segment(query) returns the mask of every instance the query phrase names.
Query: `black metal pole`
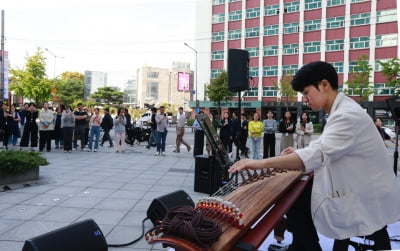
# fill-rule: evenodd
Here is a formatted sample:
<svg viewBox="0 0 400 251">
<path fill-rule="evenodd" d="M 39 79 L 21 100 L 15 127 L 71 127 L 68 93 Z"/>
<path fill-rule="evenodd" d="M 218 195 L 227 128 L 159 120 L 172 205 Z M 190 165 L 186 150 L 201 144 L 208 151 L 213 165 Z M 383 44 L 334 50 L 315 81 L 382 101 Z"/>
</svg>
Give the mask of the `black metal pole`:
<svg viewBox="0 0 400 251">
<path fill-rule="evenodd" d="M 397 120 L 395 123 L 396 140 L 394 155 L 394 163 L 393 168 L 395 175 L 396 176 L 397 176 L 397 172 L 398 158 L 399 153 L 398 152 L 398 132 L 399 134 L 398 128 L 399 126 Z"/>
<path fill-rule="evenodd" d="M 240 122 L 241 106 L 241 92 L 239 89 L 238 94 L 238 109 L 237 113 L 238 118 L 237 118 Z M 236 147 L 236 161 L 240 160 L 239 151 L 240 149 L 239 144 L 241 144 L 240 139 L 239 140 L 234 138 L 234 139 L 237 143 L 238 145 Z M 236 135 L 232 136 L 234 137 L 238 137 Z"/>
</svg>

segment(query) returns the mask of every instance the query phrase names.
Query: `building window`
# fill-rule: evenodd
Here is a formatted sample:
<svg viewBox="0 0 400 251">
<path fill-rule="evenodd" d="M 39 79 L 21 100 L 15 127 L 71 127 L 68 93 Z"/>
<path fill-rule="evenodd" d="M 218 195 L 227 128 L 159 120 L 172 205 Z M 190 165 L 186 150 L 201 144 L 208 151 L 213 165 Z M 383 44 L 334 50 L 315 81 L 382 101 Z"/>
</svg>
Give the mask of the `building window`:
<svg viewBox="0 0 400 251">
<path fill-rule="evenodd" d="M 344 27 L 345 17 L 343 16 L 339 16 L 337 17 L 327 18 L 327 29 L 343 28 Z"/>
<path fill-rule="evenodd" d="M 260 31 L 259 27 L 254 27 L 250 28 L 246 28 L 246 38 L 257 37 L 259 36 L 259 29 Z"/>
<path fill-rule="evenodd" d="M 369 46 L 369 37 L 365 36 L 363 37 L 358 37 L 350 38 L 350 49 L 361 49 L 368 48 Z"/>
<path fill-rule="evenodd" d="M 305 21 L 304 24 L 304 31 L 311 31 L 320 30 L 321 28 L 321 20 L 319 19 L 315 19 L 317 20 L 313 20 Z"/>
<path fill-rule="evenodd" d="M 277 96 L 277 92 L 276 87 L 272 86 L 266 86 L 264 87 L 263 88 L 263 96 L 268 97 L 275 97 Z"/>
<path fill-rule="evenodd" d="M 218 23 L 223 23 L 225 20 L 225 14 L 223 13 L 219 13 L 221 14 L 214 14 L 212 17 L 212 22 L 213 24 Z"/>
<path fill-rule="evenodd" d="M 278 66 L 264 66 L 263 69 L 263 77 L 276 76 L 278 76 Z"/>
<path fill-rule="evenodd" d="M 158 72 L 151 71 L 147 72 L 147 78 L 158 78 L 159 76 L 159 72 Z"/>
<path fill-rule="evenodd" d="M 397 21 L 397 13 L 396 9 L 389 9 L 387 10 L 383 10 L 375 12 L 377 13 L 377 18 L 376 22 L 379 23 L 392 22 Z"/>
<path fill-rule="evenodd" d="M 369 1 L 371 0 L 351 0 L 351 3 L 357 3 L 362 2 Z"/>
<path fill-rule="evenodd" d="M 296 64 L 292 65 L 283 65 L 282 68 L 282 75 L 285 76 L 290 76 L 295 74 L 298 69 L 298 65 Z"/>
<path fill-rule="evenodd" d="M 224 71 L 221 69 L 212 69 L 211 72 L 211 79 L 215 79 Z"/>
<path fill-rule="evenodd" d="M 255 67 L 249 67 L 249 76 L 254 77 L 258 77 L 259 75 L 259 67 L 257 66 Z"/>
<path fill-rule="evenodd" d="M 260 16 L 260 9 L 258 6 L 257 8 L 253 8 L 249 9 L 246 10 L 246 17 L 247 19 L 252 18 L 256 18 Z"/>
<path fill-rule="evenodd" d="M 382 35 L 377 35 L 376 38 L 376 47 L 386 47 L 397 46 L 398 42 L 397 38 L 397 34 L 384 34 Z"/>
<path fill-rule="evenodd" d="M 241 20 L 242 18 L 242 10 L 237 10 L 235 11 L 229 12 L 229 21 L 234 21 Z"/>
<path fill-rule="evenodd" d="M 254 88 L 249 88 L 246 92 L 245 96 L 250 97 L 257 97 L 258 95 L 258 87 L 252 87 Z"/>
<path fill-rule="evenodd" d="M 392 59 L 386 58 L 388 59 L 380 59 L 375 61 L 374 70 L 375 71 L 379 72 L 383 70 L 383 68 L 381 64 L 380 65 L 380 61 L 382 63 L 386 63 Z"/>
<path fill-rule="evenodd" d="M 214 60 L 223 60 L 224 58 L 224 52 L 223 50 L 221 51 L 213 51 L 211 54 L 211 59 Z"/>
<path fill-rule="evenodd" d="M 344 41 L 343 39 L 340 39 L 336 40 L 327 40 L 326 43 L 326 51 L 340 51 L 344 49 Z"/>
<path fill-rule="evenodd" d="M 305 10 L 307 10 L 321 8 L 322 0 L 305 0 Z"/>
<path fill-rule="evenodd" d="M 279 4 L 275 4 L 277 5 L 271 5 L 265 6 L 264 13 L 265 17 L 266 16 L 278 15 L 279 13 Z"/>
<path fill-rule="evenodd" d="M 321 42 L 319 41 L 316 41 L 312 42 L 304 42 L 304 53 L 313 53 L 320 52 L 320 48 Z"/>
<path fill-rule="evenodd" d="M 246 49 L 249 53 L 249 57 L 258 57 L 259 55 L 259 48 L 257 47 L 252 47 L 250 48 L 246 48 Z"/>
<path fill-rule="evenodd" d="M 265 46 L 264 49 L 264 56 L 273 56 L 278 55 L 278 49 L 279 49 L 278 45 L 272 45 L 270 46 Z"/>
<path fill-rule="evenodd" d="M 146 98 L 153 98 L 154 100 L 158 100 L 158 89 L 159 83 L 157 82 L 147 82 L 146 91 Z"/>
<path fill-rule="evenodd" d="M 370 13 L 359 13 L 361 14 L 357 14 L 351 15 L 351 19 L 350 17 L 351 23 L 350 21 L 351 26 L 353 26 L 366 25 L 370 23 Z"/>
<path fill-rule="evenodd" d="M 240 0 L 229 0 L 229 3 L 236 2 L 242 1 Z"/>
<path fill-rule="evenodd" d="M 225 0 L 213 0 L 213 5 L 220 5 L 225 3 Z"/>
<path fill-rule="evenodd" d="M 290 2 L 284 3 L 284 13 L 288 13 L 299 12 L 299 10 L 300 2 L 298 1 L 292 1 L 294 2 Z"/>
<path fill-rule="evenodd" d="M 344 68 L 343 67 L 344 63 L 342 62 L 334 62 L 332 63 L 331 63 L 334 68 L 336 69 L 337 73 L 342 73 L 344 72 Z"/>
<path fill-rule="evenodd" d="M 328 7 L 333 6 L 341 5 L 345 4 L 345 0 L 328 0 L 327 3 L 327 5 Z"/>
<path fill-rule="evenodd" d="M 228 39 L 231 40 L 240 39 L 241 37 L 241 30 L 239 29 L 237 30 L 230 30 L 228 35 Z"/>
<path fill-rule="evenodd" d="M 213 32 L 212 35 L 212 42 L 224 41 L 224 31 L 219 31 L 221 32 Z"/>
<path fill-rule="evenodd" d="M 284 25 L 283 32 L 284 34 L 295 33 L 299 32 L 299 24 L 298 22 L 294 22 L 292 23 L 285 23 Z"/>
<path fill-rule="evenodd" d="M 373 94 L 377 95 L 386 96 L 392 95 L 396 95 L 396 87 L 386 87 L 386 84 L 384 83 L 380 83 L 382 84 L 374 84 L 375 93 Z"/>
<path fill-rule="evenodd" d="M 357 61 L 350 61 L 349 64 L 349 71 L 350 73 L 355 72 L 362 72 L 363 70 L 363 68 L 359 66 Z"/>
<path fill-rule="evenodd" d="M 264 26 L 264 36 L 278 35 L 279 33 L 279 25 L 266 25 L 268 26 Z"/>
<path fill-rule="evenodd" d="M 299 45 L 297 44 L 284 44 L 283 47 L 283 53 L 284 55 L 297 54 L 298 52 Z"/>
</svg>

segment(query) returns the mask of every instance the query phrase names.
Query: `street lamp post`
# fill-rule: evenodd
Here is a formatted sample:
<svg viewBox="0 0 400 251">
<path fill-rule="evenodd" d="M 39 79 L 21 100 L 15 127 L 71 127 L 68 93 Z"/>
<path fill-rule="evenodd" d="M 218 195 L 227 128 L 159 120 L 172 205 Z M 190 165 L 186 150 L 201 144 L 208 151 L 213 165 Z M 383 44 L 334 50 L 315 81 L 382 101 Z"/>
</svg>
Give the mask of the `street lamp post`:
<svg viewBox="0 0 400 251">
<path fill-rule="evenodd" d="M 190 46 L 186 43 L 183 44 L 195 52 L 195 97 L 196 109 L 196 113 L 199 107 L 197 88 L 197 64 L 198 66 L 197 61 L 197 55 L 198 51 L 192 47 Z"/>
<path fill-rule="evenodd" d="M 53 77 L 55 80 L 56 76 L 56 62 L 57 58 L 63 58 L 65 57 L 58 56 L 52 52 L 47 48 L 44 49 L 51 54 L 54 58 L 53 74 Z"/>
</svg>

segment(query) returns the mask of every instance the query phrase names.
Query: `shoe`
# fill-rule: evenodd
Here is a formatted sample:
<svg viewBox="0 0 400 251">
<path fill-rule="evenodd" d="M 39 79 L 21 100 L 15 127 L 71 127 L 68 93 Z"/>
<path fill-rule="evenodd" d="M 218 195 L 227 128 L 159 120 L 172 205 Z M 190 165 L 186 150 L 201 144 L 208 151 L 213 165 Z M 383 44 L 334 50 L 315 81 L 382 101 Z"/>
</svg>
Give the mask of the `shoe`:
<svg viewBox="0 0 400 251">
<path fill-rule="evenodd" d="M 177 150 L 173 150 L 174 153 L 179 153 L 181 152 Z"/>
<path fill-rule="evenodd" d="M 85 151 L 87 149 L 85 148 L 81 148 L 81 151 Z"/>
<path fill-rule="evenodd" d="M 59 146 L 56 146 L 55 149 L 59 149 Z"/>
<path fill-rule="evenodd" d="M 114 146 L 115 145 L 110 145 L 109 148 L 113 148 Z"/>
<path fill-rule="evenodd" d="M 150 149 L 150 147 L 148 146 L 143 147 L 146 149 Z"/>
<path fill-rule="evenodd" d="M 189 146 L 187 146 L 187 151 L 190 152 L 191 151 L 191 147 Z"/>
<path fill-rule="evenodd" d="M 155 156 L 159 156 L 160 154 L 160 152 L 156 152 L 155 155 Z"/>
<path fill-rule="evenodd" d="M 91 152 L 93 150 L 88 148 L 87 151 L 87 152 Z"/>
<path fill-rule="evenodd" d="M 102 147 L 103 147 L 103 143 L 98 144 Z"/>
<path fill-rule="evenodd" d="M 61 145 L 59 149 L 63 149 L 63 145 L 62 147 Z"/>
<path fill-rule="evenodd" d="M 116 153 L 119 153 L 119 150 L 115 150 Z"/>
<path fill-rule="evenodd" d="M 77 147 L 76 149 L 75 147 L 71 150 L 76 151 L 77 151 Z"/>
<path fill-rule="evenodd" d="M 94 148 L 94 152 L 97 152 L 99 150 L 95 149 Z"/>
<path fill-rule="evenodd" d="M 64 153 L 67 153 L 69 151 L 65 150 L 64 149 Z"/>
<path fill-rule="evenodd" d="M 161 153 L 162 156 L 166 156 L 166 153 L 164 152 Z"/>
</svg>

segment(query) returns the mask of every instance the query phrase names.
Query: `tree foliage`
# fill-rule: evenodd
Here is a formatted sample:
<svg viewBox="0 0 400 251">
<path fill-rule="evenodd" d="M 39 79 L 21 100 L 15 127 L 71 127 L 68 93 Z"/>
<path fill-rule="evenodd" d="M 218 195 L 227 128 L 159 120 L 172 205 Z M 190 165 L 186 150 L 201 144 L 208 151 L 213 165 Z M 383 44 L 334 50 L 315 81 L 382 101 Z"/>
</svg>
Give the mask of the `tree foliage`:
<svg viewBox="0 0 400 251">
<path fill-rule="evenodd" d="M 112 104 L 122 104 L 123 100 L 123 92 L 118 91 L 116 87 L 110 87 L 107 86 L 105 87 L 98 88 L 98 90 L 90 96 L 92 97 L 90 98 L 99 99 L 103 101 L 100 103 L 104 103 L 109 105 Z"/>
<path fill-rule="evenodd" d="M 278 83 L 274 81 L 273 80 L 273 85 L 280 94 L 281 100 L 282 101 L 288 101 L 293 98 L 297 97 L 297 93 L 292 87 L 291 82 L 293 78 L 293 76 L 292 75 L 288 75 L 286 76 L 282 76 L 282 77 Z"/>
<path fill-rule="evenodd" d="M 19 96 L 28 98 L 35 101 L 35 103 L 39 104 L 43 102 L 51 100 L 51 89 L 53 85 L 53 81 L 48 79 L 46 73 L 46 67 L 45 58 L 43 55 L 44 52 L 38 47 L 35 54 L 31 56 L 28 55 L 26 58 L 26 63 L 23 69 L 21 69 L 10 67 L 11 80 L 10 89 L 15 92 Z"/>
<path fill-rule="evenodd" d="M 63 72 L 60 78 L 56 83 L 57 90 L 56 95 L 58 98 L 58 102 L 63 104 L 70 105 L 74 104 L 75 101 L 79 100 L 83 100 L 84 92 L 84 75 L 78 72 Z"/>
<path fill-rule="evenodd" d="M 344 89 L 344 94 L 351 96 L 358 96 L 360 101 L 368 101 L 368 96 L 374 93 L 374 87 L 370 84 L 369 80 L 371 75 L 372 69 L 368 62 L 368 56 L 362 55 L 357 61 L 355 66 L 352 69 L 349 75 L 349 79 L 346 83 L 348 88 Z"/>
<path fill-rule="evenodd" d="M 218 106 L 219 109 L 221 101 L 227 101 L 231 100 L 234 94 L 230 90 L 229 92 L 228 85 L 227 74 L 225 71 L 223 72 L 217 76 L 217 78 L 212 81 L 211 80 L 211 84 L 207 86 L 207 88 L 206 93 L 210 100 L 216 102 L 217 102 Z"/>
<path fill-rule="evenodd" d="M 398 58 L 394 58 L 388 61 L 379 61 L 379 63 L 382 67 L 382 74 L 386 77 L 386 81 L 385 83 L 387 87 L 394 87 L 395 89 L 395 94 L 400 94 L 400 62 Z"/>
</svg>

